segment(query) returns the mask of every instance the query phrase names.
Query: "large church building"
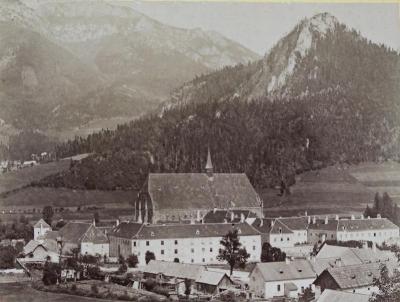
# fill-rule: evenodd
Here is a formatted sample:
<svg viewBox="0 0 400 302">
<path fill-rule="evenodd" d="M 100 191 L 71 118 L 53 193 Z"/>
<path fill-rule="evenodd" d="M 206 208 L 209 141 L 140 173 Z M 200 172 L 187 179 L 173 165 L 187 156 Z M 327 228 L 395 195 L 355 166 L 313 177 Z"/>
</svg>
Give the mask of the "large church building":
<svg viewBox="0 0 400 302">
<path fill-rule="evenodd" d="M 254 212 L 257 216 L 261 217 L 262 208 L 262 204 L 261 200 L 244 173 L 214 173 L 211 158 L 209 150 L 205 169 L 205 173 L 150 173 L 147 181 L 139 193 L 135 206 L 135 217 L 137 222 L 148 222 L 152 223 L 165 222 L 169 222 L 194 221 L 201 222 L 206 213 L 215 209 L 224 209 L 247 210 Z"/>
</svg>

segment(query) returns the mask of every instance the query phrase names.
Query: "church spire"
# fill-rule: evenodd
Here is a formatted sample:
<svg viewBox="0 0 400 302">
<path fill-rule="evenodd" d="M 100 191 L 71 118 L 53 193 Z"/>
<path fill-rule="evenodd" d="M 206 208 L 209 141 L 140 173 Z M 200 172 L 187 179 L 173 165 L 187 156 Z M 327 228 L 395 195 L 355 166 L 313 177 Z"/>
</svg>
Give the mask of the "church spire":
<svg viewBox="0 0 400 302">
<path fill-rule="evenodd" d="M 212 176 L 213 172 L 213 167 L 211 159 L 210 149 L 208 146 L 208 150 L 207 161 L 205 169 L 208 176 Z"/>
</svg>

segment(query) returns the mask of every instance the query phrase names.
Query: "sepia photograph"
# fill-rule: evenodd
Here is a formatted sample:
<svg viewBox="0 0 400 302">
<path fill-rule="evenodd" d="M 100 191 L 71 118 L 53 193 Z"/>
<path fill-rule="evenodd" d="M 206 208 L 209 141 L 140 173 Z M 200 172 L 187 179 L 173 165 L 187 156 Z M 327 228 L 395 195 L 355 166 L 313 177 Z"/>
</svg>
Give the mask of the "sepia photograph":
<svg viewBox="0 0 400 302">
<path fill-rule="evenodd" d="M 0 0 L 0 302 L 92 302 L 96 301 L 185 302 L 400 302 L 400 2 L 223 0 Z"/>
</svg>

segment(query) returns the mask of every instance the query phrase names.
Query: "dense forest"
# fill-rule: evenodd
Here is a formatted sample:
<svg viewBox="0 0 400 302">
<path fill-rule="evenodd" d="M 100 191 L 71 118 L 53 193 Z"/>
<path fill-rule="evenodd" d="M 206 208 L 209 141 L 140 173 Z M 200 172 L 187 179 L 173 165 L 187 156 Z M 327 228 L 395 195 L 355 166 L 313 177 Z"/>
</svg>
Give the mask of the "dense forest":
<svg viewBox="0 0 400 302">
<path fill-rule="evenodd" d="M 284 182 L 289 185 L 293 183 L 295 174 L 315 167 L 315 163 L 325 166 L 340 162 L 352 164 L 367 161 L 400 160 L 400 109 L 400 58 L 398 53 L 382 45 L 377 45 L 363 38 L 356 31 L 350 31 L 343 25 L 337 24 L 335 30 L 317 38 L 305 57 L 299 56 L 294 71 L 280 92 L 266 96 L 248 99 L 254 82 L 251 78 L 267 68 L 278 55 L 273 51 L 261 61 L 249 64 L 226 68 L 211 74 L 198 77 L 174 93 L 174 100 L 165 106 L 161 115 L 148 115 L 128 124 L 119 126 L 117 130 L 95 133 L 85 139 L 79 138 L 59 145 L 56 150 L 58 157 L 90 152 L 94 154 L 78 163 L 72 163 L 69 171 L 42 180 L 37 185 L 109 190 L 139 188 L 144 182 L 148 172 L 203 172 L 209 145 L 216 172 L 245 172 L 257 188 L 270 187 Z M 288 52 L 280 56 L 289 56 Z"/>
<path fill-rule="evenodd" d="M 376 193 L 374 200 L 373 206 L 371 207 L 367 206 L 364 212 L 364 217 L 370 217 L 375 218 L 379 215 L 389 219 L 396 224 L 400 226 L 400 213 L 398 205 L 392 200 L 387 192 L 382 194 Z"/>
</svg>

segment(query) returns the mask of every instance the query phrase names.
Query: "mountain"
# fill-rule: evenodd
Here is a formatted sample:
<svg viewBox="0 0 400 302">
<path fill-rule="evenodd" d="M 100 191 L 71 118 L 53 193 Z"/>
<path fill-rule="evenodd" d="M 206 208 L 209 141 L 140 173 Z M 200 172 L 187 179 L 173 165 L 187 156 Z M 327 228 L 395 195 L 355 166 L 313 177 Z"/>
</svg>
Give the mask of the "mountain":
<svg viewBox="0 0 400 302">
<path fill-rule="evenodd" d="M 176 28 L 162 24 L 127 7 L 120 7 L 99 1 L 42 2 L 11 0 L 4 0 L 0 5 L 0 72 L 1 86 L 0 105 L 5 109 L 0 112 L 0 117 L 6 124 L 18 129 L 32 128 L 45 130 L 52 128 L 60 131 L 87 123 L 94 119 L 122 116 L 137 116 L 152 108 L 167 98 L 171 90 L 198 75 L 210 72 L 223 66 L 258 59 L 257 55 L 244 47 L 214 32 L 207 32 L 197 29 L 193 30 Z"/>
<path fill-rule="evenodd" d="M 289 34 L 284 37 L 260 60 L 235 72 L 234 78 L 241 74 L 246 74 L 246 78 L 242 78 L 233 85 L 226 84 L 225 71 L 217 72 L 187 83 L 180 88 L 174 91 L 172 98 L 164 104 L 163 110 L 179 105 L 191 103 L 202 102 L 210 98 L 216 99 L 239 98 L 244 101 L 269 97 L 276 99 L 281 99 L 285 97 L 302 97 L 333 90 L 356 94 L 364 94 L 382 104 L 389 100 L 388 107 L 398 106 L 400 66 L 398 53 L 382 45 L 377 45 L 362 37 L 360 33 L 348 28 L 327 12 L 301 21 Z M 225 84 L 223 94 L 215 93 L 212 87 Z M 209 96 L 205 97 L 203 92 L 213 90 Z"/>
</svg>

